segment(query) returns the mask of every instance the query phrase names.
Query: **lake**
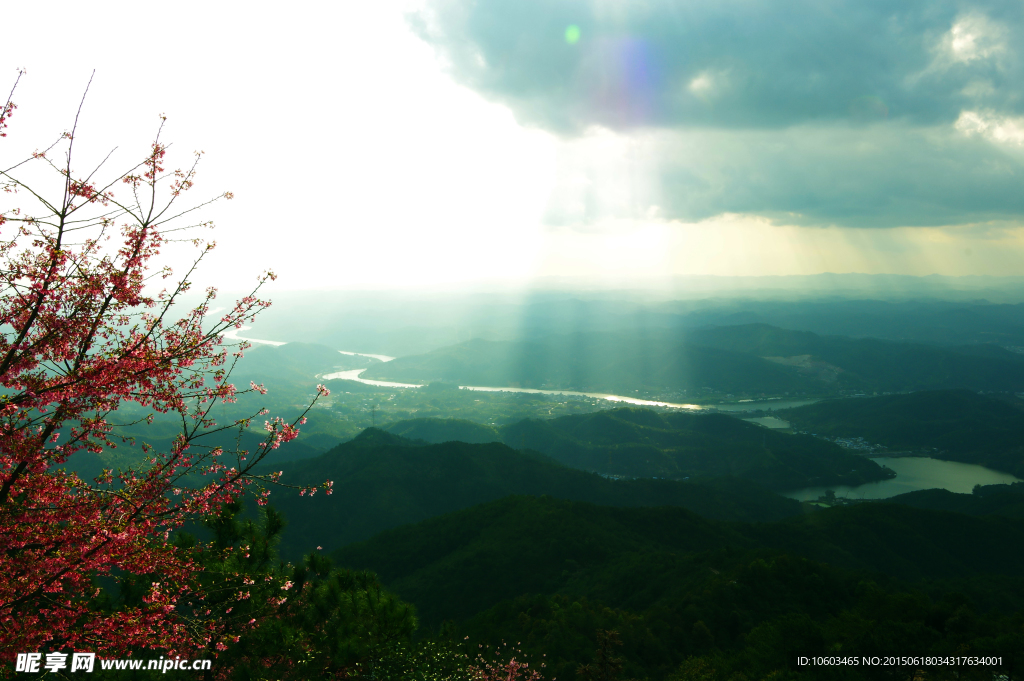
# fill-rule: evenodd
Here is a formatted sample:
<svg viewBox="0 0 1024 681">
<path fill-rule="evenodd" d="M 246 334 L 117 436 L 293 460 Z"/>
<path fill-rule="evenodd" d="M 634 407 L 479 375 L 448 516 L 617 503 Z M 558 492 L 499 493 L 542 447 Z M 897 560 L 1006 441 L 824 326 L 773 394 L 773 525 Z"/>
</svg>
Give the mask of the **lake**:
<svg viewBox="0 0 1024 681">
<path fill-rule="evenodd" d="M 790 423 L 782 419 L 772 416 L 769 417 L 762 417 L 743 419 L 744 421 L 757 424 L 772 429 L 790 429 Z"/>
<path fill-rule="evenodd" d="M 905 493 L 924 489 L 941 488 L 957 493 L 971 493 L 975 485 L 1008 484 L 1021 481 L 1012 475 L 996 471 L 977 465 L 920 457 L 903 457 L 899 458 L 879 457 L 872 460 L 897 472 L 897 478 L 869 483 L 854 487 L 845 486 L 815 487 L 784 493 L 784 496 L 802 501 L 814 501 L 829 489 L 834 490 L 837 497 L 856 499 L 884 499 Z"/>
</svg>

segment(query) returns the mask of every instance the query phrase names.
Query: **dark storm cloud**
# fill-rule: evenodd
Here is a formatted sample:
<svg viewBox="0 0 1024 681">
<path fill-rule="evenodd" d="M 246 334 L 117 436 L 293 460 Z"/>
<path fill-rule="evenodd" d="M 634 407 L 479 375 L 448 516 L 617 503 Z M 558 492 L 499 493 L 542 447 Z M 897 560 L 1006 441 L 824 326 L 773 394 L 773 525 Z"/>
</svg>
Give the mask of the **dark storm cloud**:
<svg viewBox="0 0 1024 681">
<path fill-rule="evenodd" d="M 1013 219 L 1024 214 L 1024 167 L 983 138 L 932 128 L 916 129 L 901 123 L 860 128 L 803 126 L 782 130 L 729 130 L 663 131 L 634 139 L 632 155 L 647 158 L 653 167 L 628 192 L 614 192 L 615 173 L 621 185 L 640 171 L 617 164 L 604 170 L 573 162 L 571 145 L 546 219 L 550 224 L 582 226 L 608 216 L 638 218 L 651 215 L 655 205 L 659 216 L 690 221 L 700 221 L 725 212 L 760 215 L 785 224 L 850 226 L 854 227 L 933 226 Z"/>
<path fill-rule="evenodd" d="M 1018 1 L 968 4 L 938 1 L 798 0 L 784 2 L 644 0 L 436 0 L 414 19 L 422 35 L 447 57 L 458 80 L 512 106 L 522 120 L 566 133 L 596 124 L 616 129 L 652 125 L 780 127 L 815 121 L 871 121 L 880 117 L 905 118 L 924 124 L 955 120 L 962 109 L 981 107 L 1020 114 L 1024 109 L 1021 62 L 1013 45 L 1024 42 L 1021 27 L 1024 5 Z M 581 38 L 572 45 L 564 38 L 567 26 L 579 26 Z M 964 23 L 956 51 L 952 28 Z"/>
<path fill-rule="evenodd" d="M 1018 45 L 1024 45 L 1024 3 L 916 1 L 898 3 L 863 0 L 769 2 L 634 0 L 433 0 L 412 21 L 421 35 L 445 58 L 455 78 L 493 100 L 507 104 L 524 124 L 539 126 L 572 141 L 596 125 L 635 138 L 658 138 L 648 155 L 654 168 L 652 181 L 622 202 L 601 200 L 602 184 L 563 182 L 552 201 L 548 220 L 560 224 L 582 224 L 605 217 L 644 216 L 657 203 L 663 217 L 693 220 L 728 212 L 757 214 L 792 223 L 861 226 L 938 225 L 1020 218 L 1024 214 L 1021 116 L 1024 112 L 1024 70 Z M 963 126 L 963 112 L 977 112 L 984 125 Z M 579 27 L 579 40 L 566 39 L 568 26 Z"/>
</svg>

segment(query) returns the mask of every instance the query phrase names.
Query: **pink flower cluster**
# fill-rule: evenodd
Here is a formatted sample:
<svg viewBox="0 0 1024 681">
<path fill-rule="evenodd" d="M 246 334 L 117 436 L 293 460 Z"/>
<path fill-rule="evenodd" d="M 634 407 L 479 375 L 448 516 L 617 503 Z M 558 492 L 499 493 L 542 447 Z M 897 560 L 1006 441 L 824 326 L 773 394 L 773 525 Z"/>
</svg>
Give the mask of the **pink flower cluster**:
<svg viewBox="0 0 1024 681">
<path fill-rule="evenodd" d="M 166 173 L 167 147 L 158 136 L 136 168 L 106 181 L 76 175 L 72 166 L 76 130 L 61 137 L 63 153 L 36 152 L 26 163 L 47 166 L 62 180 L 63 192 L 26 210 L 16 208 L 0 214 L 0 491 L 0 651 L 39 650 L 52 644 L 116 657 L 135 649 L 159 649 L 171 654 L 195 646 L 220 649 L 233 640 L 223 620 L 196 607 L 187 618 L 177 606 L 184 598 L 201 603 L 200 566 L 168 538 L 188 520 L 212 514 L 254 486 L 265 504 L 264 483 L 277 483 L 279 476 L 256 475 L 252 469 L 271 451 L 298 436 L 297 424 L 277 418 L 264 422 L 270 435 L 254 452 L 239 452 L 234 466 L 224 463 L 224 449 L 195 446 L 204 434 L 248 426 L 249 419 L 218 426 L 209 415 L 217 401 L 233 401 L 238 391 L 227 379 L 242 353 L 223 349 L 223 332 L 251 320 L 270 303 L 257 297 L 258 286 L 215 323 L 208 315 L 217 290 L 208 288 L 202 302 L 183 316 L 172 309 L 189 289 L 187 278 L 158 293 L 150 293 L 146 283 L 170 276 L 168 268 L 152 273 L 151 264 L 176 228 L 167 223 L 202 206 L 182 207 L 177 204 L 193 186 L 198 154 L 190 167 Z M 146 450 L 146 461 L 115 473 L 110 469 L 89 481 L 59 467 L 77 452 L 105 453 L 124 442 L 106 416 L 127 401 L 157 413 L 174 413 L 186 427 L 166 452 Z M 95 577 L 113 574 L 159 575 L 139 605 L 109 612 L 93 605 Z M 0 103 L 0 137 L 16 106 Z M 199 241 L 198 265 L 214 245 Z M 110 187 L 127 184 L 130 197 L 115 196 Z M 263 386 L 252 383 L 249 391 L 265 394 Z M 59 166 L 51 158 L 67 159 Z"/>
</svg>

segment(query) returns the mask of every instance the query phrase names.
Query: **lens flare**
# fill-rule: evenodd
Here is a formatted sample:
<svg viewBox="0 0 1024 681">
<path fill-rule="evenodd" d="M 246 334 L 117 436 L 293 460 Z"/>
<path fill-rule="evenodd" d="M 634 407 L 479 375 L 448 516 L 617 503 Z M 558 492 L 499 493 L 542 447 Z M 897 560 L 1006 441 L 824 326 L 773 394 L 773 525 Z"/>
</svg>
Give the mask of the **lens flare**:
<svg viewBox="0 0 1024 681">
<path fill-rule="evenodd" d="M 649 42 L 641 38 L 630 36 L 598 37 L 588 40 L 585 59 L 580 62 L 579 81 L 589 94 L 591 110 L 600 112 L 604 123 L 616 126 L 643 124 L 656 119 L 663 84 L 658 55 Z"/>
<path fill-rule="evenodd" d="M 574 45 L 579 41 L 581 34 L 580 28 L 576 25 L 569 25 L 565 30 L 564 37 L 567 44 Z"/>
</svg>

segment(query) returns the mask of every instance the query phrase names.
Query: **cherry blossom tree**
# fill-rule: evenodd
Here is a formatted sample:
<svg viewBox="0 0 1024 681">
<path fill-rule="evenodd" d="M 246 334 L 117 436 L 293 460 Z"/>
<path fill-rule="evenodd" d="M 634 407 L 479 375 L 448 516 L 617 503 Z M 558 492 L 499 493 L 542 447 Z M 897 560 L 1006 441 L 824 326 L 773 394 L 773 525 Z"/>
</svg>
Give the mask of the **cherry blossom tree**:
<svg viewBox="0 0 1024 681">
<path fill-rule="evenodd" d="M 264 273 L 251 293 L 217 316 L 211 312 L 217 290 L 206 289 L 199 304 L 180 313 L 192 274 L 215 245 L 191 236 L 197 228 L 212 226 L 192 219 L 201 207 L 233 197 L 228 191 L 203 202 L 184 203 L 194 183 L 201 153 L 180 169 L 167 170 L 168 145 L 162 140 L 163 119 L 151 145 L 126 172 L 105 172 L 110 158 L 83 174 L 76 166 L 77 114 L 73 127 L 50 146 L 15 164 L 0 163 L 0 352 L 0 658 L 12 662 L 15 653 L 44 649 L 85 650 L 112 657 L 136 649 L 157 649 L 168 654 L 223 647 L 235 639 L 219 613 L 202 609 L 201 563 L 170 538 L 187 520 L 213 516 L 226 504 L 252 492 L 263 502 L 280 474 L 257 474 L 254 468 L 276 447 L 297 437 L 299 421 L 263 420 L 267 438 L 251 452 L 202 445 L 202 436 L 223 430 L 245 428 L 266 410 L 228 423 L 215 423 L 213 406 L 264 388 L 253 384 L 241 391 L 229 382 L 231 370 L 247 346 L 224 346 L 222 333 L 252 319 L 270 303 L 258 296 L 260 286 L 275 275 Z M 68 459 L 77 453 L 101 453 L 118 445 L 119 407 L 130 404 L 180 420 L 181 431 L 166 452 L 148 448 L 136 465 L 87 480 L 69 470 Z M 99 580 L 127 575 L 154 576 L 139 602 L 129 607 L 102 607 Z M 162 248 L 172 240 L 193 241 L 198 256 L 183 277 L 153 266 Z M 12 91 L 0 108 L 0 135 L 5 136 L 16 111 Z M 52 183 L 24 179 L 41 170 Z M 329 392 L 318 385 L 317 398 Z"/>
</svg>

